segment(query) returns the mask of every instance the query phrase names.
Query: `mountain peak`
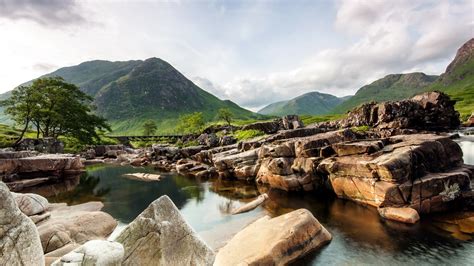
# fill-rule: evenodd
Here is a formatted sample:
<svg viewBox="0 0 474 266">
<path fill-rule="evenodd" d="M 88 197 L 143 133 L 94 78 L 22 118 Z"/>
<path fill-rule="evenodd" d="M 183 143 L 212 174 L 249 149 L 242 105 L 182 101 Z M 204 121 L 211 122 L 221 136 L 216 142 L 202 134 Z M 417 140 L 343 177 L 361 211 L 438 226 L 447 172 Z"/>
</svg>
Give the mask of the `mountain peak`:
<svg viewBox="0 0 474 266">
<path fill-rule="evenodd" d="M 454 59 L 448 66 L 445 72 L 448 73 L 452 73 L 454 69 L 461 65 L 466 63 L 473 58 L 474 52 L 474 38 L 472 38 L 469 40 L 458 49 L 456 55 Z"/>
</svg>

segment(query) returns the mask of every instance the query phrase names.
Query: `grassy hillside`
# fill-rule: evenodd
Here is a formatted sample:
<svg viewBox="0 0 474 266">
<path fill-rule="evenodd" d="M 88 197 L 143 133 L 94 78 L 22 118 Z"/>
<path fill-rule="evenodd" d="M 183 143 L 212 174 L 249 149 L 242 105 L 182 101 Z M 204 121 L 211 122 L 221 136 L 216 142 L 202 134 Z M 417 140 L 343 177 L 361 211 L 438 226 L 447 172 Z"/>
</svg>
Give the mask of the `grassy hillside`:
<svg viewBox="0 0 474 266">
<path fill-rule="evenodd" d="M 334 113 L 344 113 L 361 104 L 373 101 L 381 102 L 391 100 L 399 100 L 411 97 L 418 93 L 423 92 L 427 86 L 433 83 L 438 77 L 433 75 L 426 75 L 423 73 L 410 73 L 408 74 L 394 74 L 388 75 L 381 79 L 374 81 L 374 82 L 359 89 L 356 94 L 346 101 L 335 107 L 331 112 Z"/>
<path fill-rule="evenodd" d="M 426 88 L 427 91 L 433 90 L 437 90 L 445 92 L 453 98 L 456 102 L 455 108 L 460 112 L 462 120 L 466 120 L 474 111 L 474 39 L 471 39 L 459 49 L 456 56 L 447 68 L 445 73 L 441 75 L 439 79 L 434 83 Z"/>
<path fill-rule="evenodd" d="M 198 87 L 168 63 L 158 58 L 151 58 L 144 61 L 138 60 L 134 61 L 116 62 L 97 60 L 83 63 L 76 66 L 66 67 L 43 76 L 43 77 L 56 76 L 61 76 L 68 82 L 75 84 L 83 91 L 94 97 L 94 104 L 97 108 L 96 112 L 107 119 L 112 126 L 113 134 L 140 134 L 143 130 L 142 126 L 145 121 L 151 119 L 155 120 L 158 125 L 158 133 L 173 133 L 180 115 L 193 112 L 202 112 L 206 121 L 212 121 L 216 119 L 217 112 L 221 108 L 228 108 L 234 115 L 236 119 L 244 120 L 265 118 L 266 117 L 242 108 L 230 101 L 221 100 Z M 0 115 L 0 121 L 5 121 Z M 28 84 L 32 81 L 24 83 Z"/>
<path fill-rule="evenodd" d="M 286 115 L 295 114 L 300 115 L 304 114 L 309 115 L 320 115 L 329 113 L 333 108 L 344 101 L 344 98 L 339 98 L 333 95 L 316 92 L 310 92 L 287 101 L 283 101 L 274 103 L 269 105 L 257 112 L 261 114 L 281 116 Z"/>
</svg>

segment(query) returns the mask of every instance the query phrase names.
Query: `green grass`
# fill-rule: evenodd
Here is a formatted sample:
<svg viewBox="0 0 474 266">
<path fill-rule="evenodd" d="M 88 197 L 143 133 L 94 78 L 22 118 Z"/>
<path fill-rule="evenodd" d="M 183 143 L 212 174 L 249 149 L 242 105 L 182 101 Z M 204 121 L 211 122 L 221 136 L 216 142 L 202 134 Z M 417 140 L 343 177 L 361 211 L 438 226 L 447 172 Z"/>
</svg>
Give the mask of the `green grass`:
<svg viewBox="0 0 474 266">
<path fill-rule="evenodd" d="M 453 100 L 457 100 L 456 101 L 455 109 L 460 113 L 462 121 L 468 120 L 467 119 L 474 111 L 474 59 L 463 65 L 458 67 L 448 76 L 444 77 L 443 81 L 439 81 L 433 84 L 426 89 L 428 91 L 436 90 L 446 92 Z"/>
<path fill-rule="evenodd" d="M 347 115 L 343 114 L 332 114 L 328 115 L 319 115 L 315 116 L 311 115 L 301 115 L 299 116 L 302 121 L 304 124 L 305 125 L 309 125 L 315 123 L 330 121 L 337 120 L 344 118 Z"/>
<path fill-rule="evenodd" d="M 251 129 L 252 130 L 238 130 L 235 132 L 234 132 L 233 136 L 239 141 L 251 139 L 265 135 L 265 133 L 259 130 L 255 130 Z"/>
</svg>

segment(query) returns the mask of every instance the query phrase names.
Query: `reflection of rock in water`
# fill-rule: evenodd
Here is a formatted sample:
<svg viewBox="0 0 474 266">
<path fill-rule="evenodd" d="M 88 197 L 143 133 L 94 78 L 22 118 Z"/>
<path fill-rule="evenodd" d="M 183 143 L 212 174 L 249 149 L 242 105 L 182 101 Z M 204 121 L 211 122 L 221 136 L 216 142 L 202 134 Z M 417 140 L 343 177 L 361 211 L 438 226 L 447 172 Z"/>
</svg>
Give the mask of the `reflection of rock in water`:
<svg viewBox="0 0 474 266">
<path fill-rule="evenodd" d="M 60 183 L 55 185 L 65 185 L 63 186 L 57 186 L 60 188 L 68 188 L 63 190 L 59 190 L 55 187 L 48 192 L 54 192 L 47 195 L 47 196 L 51 202 L 64 202 L 70 204 L 78 204 L 87 202 L 92 201 L 104 201 L 104 196 L 110 192 L 110 188 L 104 188 L 96 189 L 100 182 L 99 178 L 88 174 L 87 172 L 82 175 L 76 177 L 76 182 L 74 186 L 70 186 L 66 183 L 64 184 Z"/>
<path fill-rule="evenodd" d="M 80 175 L 76 175 L 74 176 L 70 176 L 58 182 L 42 184 L 37 186 L 25 188 L 26 189 L 21 190 L 21 193 L 33 193 L 41 195 L 45 197 L 52 197 L 61 193 L 74 190 L 77 185 L 79 184 L 80 180 Z"/>
<path fill-rule="evenodd" d="M 258 196 L 261 193 L 259 193 L 255 183 L 251 183 L 242 181 L 215 180 L 210 188 L 210 190 L 221 196 L 225 197 L 229 199 L 248 201 Z"/>
</svg>

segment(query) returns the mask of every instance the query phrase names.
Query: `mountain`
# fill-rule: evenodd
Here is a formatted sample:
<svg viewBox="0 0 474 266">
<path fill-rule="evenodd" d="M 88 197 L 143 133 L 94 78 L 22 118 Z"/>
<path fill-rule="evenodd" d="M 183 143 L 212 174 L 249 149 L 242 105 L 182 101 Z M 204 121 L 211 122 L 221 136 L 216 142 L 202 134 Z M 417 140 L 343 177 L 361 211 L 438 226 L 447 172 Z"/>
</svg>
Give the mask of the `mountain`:
<svg viewBox="0 0 474 266">
<path fill-rule="evenodd" d="M 167 62 L 157 58 L 151 58 L 144 61 L 138 60 L 119 62 L 112 62 L 100 60 L 85 62 L 78 65 L 59 69 L 41 77 L 61 76 L 67 81 L 80 87 L 82 91 L 94 97 L 94 104 L 97 108 L 96 112 L 106 118 L 111 125 L 114 134 L 141 134 L 143 122 L 149 119 L 154 119 L 157 123 L 159 133 L 170 133 L 175 127 L 177 118 L 182 114 L 194 112 L 203 112 L 205 119 L 209 121 L 215 119 L 219 108 L 229 108 L 234 115 L 236 119 L 256 119 L 264 117 L 247 110 L 228 100 L 221 100 L 198 87 Z"/>
<path fill-rule="evenodd" d="M 347 99 L 347 97 L 339 98 L 333 95 L 318 92 L 314 91 L 299 96 L 290 100 L 273 103 L 261 109 L 258 113 L 266 115 L 271 115 L 280 116 L 292 114 L 296 114 L 300 115 L 304 114 L 313 115 L 320 115 L 329 113 L 333 108 L 341 103 Z"/>
<path fill-rule="evenodd" d="M 373 101 L 382 102 L 380 101 L 399 100 L 411 97 L 418 93 L 425 91 L 425 88 L 436 80 L 439 77 L 435 75 L 427 75 L 423 73 L 415 72 L 416 73 L 400 74 L 391 74 L 362 87 L 358 90 L 354 96 L 334 108 L 331 112 L 334 113 L 344 113 L 361 104 Z"/>
<path fill-rule="evenodd" d="M 466 119 L 474 110 L 474 38 L 472 38 L 459 48 L 455 57 L 446 69 L 445 73 L 442 74 L 437 81 L 426 88 L 426 90 L 437 90 L 445 92 L 453 99 L 457 101 L 455 107 L 460 112 L 463 119 Z"/>
</svg>

